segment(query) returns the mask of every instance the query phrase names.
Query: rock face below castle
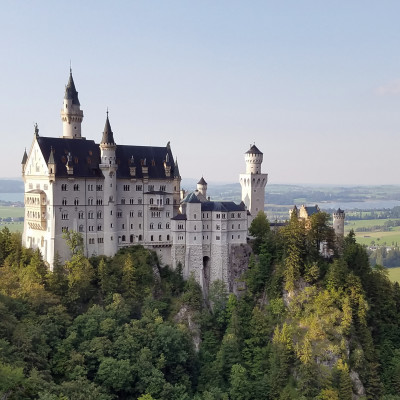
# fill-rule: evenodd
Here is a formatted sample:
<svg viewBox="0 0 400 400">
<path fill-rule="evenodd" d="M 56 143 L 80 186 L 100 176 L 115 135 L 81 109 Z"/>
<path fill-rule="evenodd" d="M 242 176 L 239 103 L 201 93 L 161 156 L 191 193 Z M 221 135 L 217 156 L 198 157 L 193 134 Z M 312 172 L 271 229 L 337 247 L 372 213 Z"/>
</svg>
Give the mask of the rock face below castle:
<svg viewBox="0 0 400 400">
<path fill-rule="evenodd" d="M 76 230 L 83 236 L 85 256 L 102 255 L 113 256 L 120 248 L 139 244 L 157 252 L 163 264 L 169 264 L 174 268 L 178 263 L 182 264 L 185 278 L 193 274 L 207 295 L 211 281 L 222 280 L 227 284 L 230 291 L 238 291 L 236 279 L 248 252 L 247 239 L 248 225 L 258 212 L 264 209 L 265 186 L 267 182 L 267 175 L 261 173 L 262 153 L 254 144 L 245 154 L 246 172 L 240 176 L 242 188 L 242 202 L 213 202 L 207 196 L 207 183 L 202 177 L 194 192 L 183 195 L 180 189 L 181 177 L 169 143 L 162 147 L 129 145 L 118 145 L 111 127 L 108 112 L 100 143 L 82 138 L 83 115 L 71 71 L 61 110 L 63 136 L 58 138 L 41 136 L 36 125 L 33 141 L 29 151 L 24 153 L 22 164 L 22 172 L 25 188 L 25 217 L 23 237 L 23 244 L 27 247 L 40 249 L 44 259 L 52 269 L 56 254 L 64 261 L 71 257 L 62 234 Z"/>
</svg>

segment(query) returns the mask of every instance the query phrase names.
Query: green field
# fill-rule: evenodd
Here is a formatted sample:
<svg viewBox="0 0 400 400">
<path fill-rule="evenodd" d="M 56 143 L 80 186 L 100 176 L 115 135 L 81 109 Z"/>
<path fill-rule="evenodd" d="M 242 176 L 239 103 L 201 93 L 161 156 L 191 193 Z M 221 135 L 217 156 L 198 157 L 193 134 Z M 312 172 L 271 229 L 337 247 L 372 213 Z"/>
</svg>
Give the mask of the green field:
<svg viewBox="0 0 400 400">
<path fill-rule="evenodd" d="M 390 280 L 393 282 L 399 282 L 400 284 L 400 267 L 396 267 L 398 268 L 388 268 L 389 276 Z"/>
<path fill-rule="evenodd" d="M 0 217 L 3 218 L 10 217 L 14 218 L 19 217 L 23 217 L 24 215 L 24 207 L 18 207 L 4 206 L 0 206 Z"/>
</svg>

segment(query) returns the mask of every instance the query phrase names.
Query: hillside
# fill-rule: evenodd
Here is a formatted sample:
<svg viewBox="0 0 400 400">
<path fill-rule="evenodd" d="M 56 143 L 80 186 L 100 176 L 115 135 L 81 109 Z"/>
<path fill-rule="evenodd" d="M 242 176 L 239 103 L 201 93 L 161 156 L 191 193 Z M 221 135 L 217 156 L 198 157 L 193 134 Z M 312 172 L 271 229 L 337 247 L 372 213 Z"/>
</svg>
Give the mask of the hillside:
<svg viewBox="0 0 400 400">
<path fill-rule="evenodd" d="M 57 261 L 53 273 L 47 271 L 39 253 L 21 247 L 20 236 L 5 229 L 0 234 L 0 395 L 5 399 L 39 399 L 43 400 L 80 399 L 191 399 L 195 400 L 306 399 L 369 399 L 400 400 L 400 287 L 390 282 L 385 271 L 379 267 L 371 268 L 365 251 L 350 234 L 341 242 L 335 244 L 327 215 L 320 213 L 312 217 L 309 229 L 295 218 L 279 232 L 270 231 L 265 217 L 257 217 L 251 227 L 254 253 L 242 278 L 244 289 L 239 297 L 227 293 L 221 281 L 213 282 L 207 299 L 203 300 L 200 287 L 192 278 L 184 282 L 179 268 L 175 271 L 159 264 L 156 255 L 139 246 L 123 249 L 113 257 L 84 258 L 79 234 L 66 236 L 71 250 L 71 259 L 63 265 Z M 321 258 L 318 250 L 321 241 L 327 241 L 334 254 L 330 260 Z"/>
</svg>

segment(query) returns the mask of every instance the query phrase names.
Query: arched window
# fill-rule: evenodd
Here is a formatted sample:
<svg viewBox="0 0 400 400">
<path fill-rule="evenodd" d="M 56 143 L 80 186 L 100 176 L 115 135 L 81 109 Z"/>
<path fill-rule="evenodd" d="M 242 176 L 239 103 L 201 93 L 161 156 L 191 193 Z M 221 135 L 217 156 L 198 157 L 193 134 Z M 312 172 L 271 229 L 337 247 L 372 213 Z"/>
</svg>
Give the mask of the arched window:
<svg viewBox="0 0 400 400">
<path fill-rule="evenodd" d="M 158 223 L 158 229 L 162 229 L 162 223 Z"/>
<path fill-rule="evenodd" d="M 126 240 L 126 239 L 125 235 L 122 235 L 122 241 L 125 242 Z"/>
<path fill-rule="evenodd" d="M 138 240 L 141 241 L 142 241 L 142 235 L 139 235 Z"/>
<path fill-rule="evenodd" d="M 150 198 L 150 205 L 153 205 L 154 201 L 153 198 Z"/>
<path fill-rule="evenodd" d="M 162 241 L 162 235 L 159 235 L 159 241 Z"/>
<path fill-rule="evenodd" d="M 134 235 L 130 235 L 130 243 L 133 243 L 134 239 Z"/>
</svg>

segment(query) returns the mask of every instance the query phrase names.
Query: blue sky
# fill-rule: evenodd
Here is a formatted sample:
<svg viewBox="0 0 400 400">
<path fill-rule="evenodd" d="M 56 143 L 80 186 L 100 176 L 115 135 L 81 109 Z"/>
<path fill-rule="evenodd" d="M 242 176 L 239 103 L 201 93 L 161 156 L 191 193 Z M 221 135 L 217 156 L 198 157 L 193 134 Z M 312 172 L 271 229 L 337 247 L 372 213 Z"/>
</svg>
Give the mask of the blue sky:
<svg viewBox="0 0 400 400">
<path fill-rule="evenodd" d="M 38 122 L 41 136 L 62 136 L 60 112 L 71 59 L 74 78 L 84 115 L 82 134 L 89 139 L 100 140 L 107 106 L 116 143 L 163 146 L 170 141 L 184 178 L 200 178 L 203 174 L 207 181 L 235 182 L 244 170 L 244 153 L 253 141 L 264 153 L 263 171 L 269 173 L 270 183 L 400 184 L 399 166 L 400 128 L 400 25 L 398 21 L 400 2 L 394 1 L 217 1 L 52 1 L 19 2 L 2 0 L 0 47 L 2 55 L 0 81 L 3 137 L 8 148 L 1 158 L 0 177 L 20 176 L 23 150 L 32 144 L 34 123 Z"/>
</svg>

